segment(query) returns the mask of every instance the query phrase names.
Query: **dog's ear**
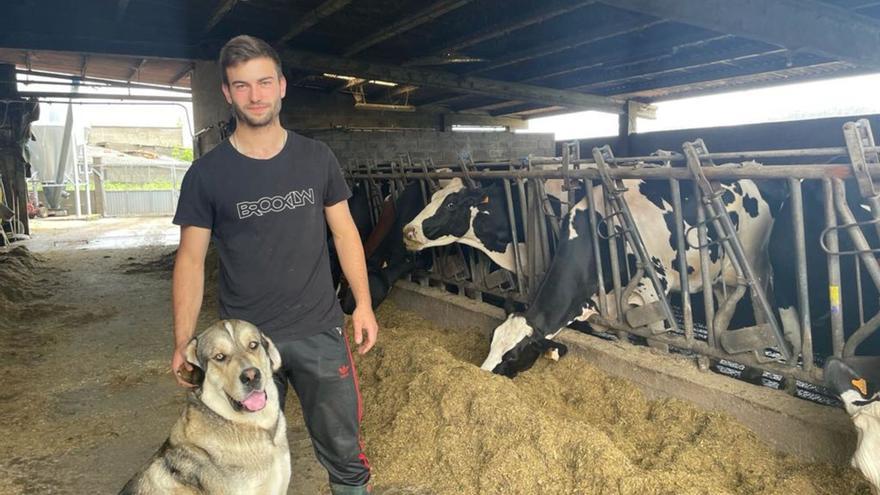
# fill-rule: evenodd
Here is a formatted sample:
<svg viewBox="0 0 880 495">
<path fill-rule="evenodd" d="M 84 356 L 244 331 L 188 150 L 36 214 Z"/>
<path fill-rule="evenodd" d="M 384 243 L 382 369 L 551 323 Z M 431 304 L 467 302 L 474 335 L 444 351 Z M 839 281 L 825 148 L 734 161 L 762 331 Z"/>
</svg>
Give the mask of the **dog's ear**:
<svg viewBox="0 0 880 495">
<path fill-rule="evenodd" d="M 281 365 L 281 359 L 280 354 L 277 348 L 273 342 L 269 337 L 264 334 L 261 334 L 261 341 L 264 348 L 269 358 L 272 371 L 276 372 L 280 369 Z"/>
<path fill-rule="evenodd" d="M 187 370 L 185 366 L 182 366 L 179 371 L 179 376 L 185 381 L 194 385 L 199 386 L 203 385 L 205 374 L 198 359 L 197 353 L 198 339 L 194 336 L 185 349 L 184 355 L 186 360 L 193 368 L 191 371 Z"/>
<path fill-rule="evenodd" d="M 197 367 L 201 367 L 197 354 L 198 339 L 197 337 L 193 337 L 188 344 L 185 350 L 184 355 L 187 362 L 193 366 Z"/>
</svg>

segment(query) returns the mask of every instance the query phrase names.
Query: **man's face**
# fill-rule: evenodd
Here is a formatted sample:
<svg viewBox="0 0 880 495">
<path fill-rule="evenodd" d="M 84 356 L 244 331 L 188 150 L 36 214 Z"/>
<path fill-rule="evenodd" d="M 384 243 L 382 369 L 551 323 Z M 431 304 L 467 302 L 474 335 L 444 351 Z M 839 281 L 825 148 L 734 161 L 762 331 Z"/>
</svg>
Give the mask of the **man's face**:
<svg viewBox="0 0 880 495">
<path fill-rule="evenodd" d="M 286 91 L 286 79 L 278 74 L 275 64 L 270 58 L 260 57 L 226 68 L 229 84 L 222 87 L 227 102 L 231 104 L 237 118 L 238 123 L 252 127 L 261 127 L 271 124 L 279 115 L 281 108 L 281 101 Z"/>
</svg>

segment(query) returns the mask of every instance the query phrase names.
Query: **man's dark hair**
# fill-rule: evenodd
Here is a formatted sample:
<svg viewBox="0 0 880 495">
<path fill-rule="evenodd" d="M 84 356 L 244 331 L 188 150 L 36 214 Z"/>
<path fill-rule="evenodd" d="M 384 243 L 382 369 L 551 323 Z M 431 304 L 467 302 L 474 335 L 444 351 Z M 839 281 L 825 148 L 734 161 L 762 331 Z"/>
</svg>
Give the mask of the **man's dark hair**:
<svg viewBox="0 0 880 495">
<path fill-rule="evenodd" d="M 279 78 L 283 73 L 280 58 L 277 52 L 267 43 L 261 39 L 247 35 L 239 35 L 229 40 L 220 51 L 219 62 L 222 74 L 222 83 L 227 86 L 229 82 L 226 69 L 257 58 L 266 57 L 274 61 Z"/>
</svg>

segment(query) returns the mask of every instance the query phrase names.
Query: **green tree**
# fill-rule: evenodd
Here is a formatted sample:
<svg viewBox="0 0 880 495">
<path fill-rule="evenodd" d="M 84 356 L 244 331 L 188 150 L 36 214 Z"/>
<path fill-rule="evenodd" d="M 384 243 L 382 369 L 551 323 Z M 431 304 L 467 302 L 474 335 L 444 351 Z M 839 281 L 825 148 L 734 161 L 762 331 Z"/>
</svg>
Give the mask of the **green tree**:
<svg viewBox="0 0 880 495">
<path fill-rule="evenodd" d="M 172 150 L 171 155 L 174 158 L 182 161 L 191 162 L 193 161 L 193 149 L 191 148 L 174 147 Z"/>
</svg>

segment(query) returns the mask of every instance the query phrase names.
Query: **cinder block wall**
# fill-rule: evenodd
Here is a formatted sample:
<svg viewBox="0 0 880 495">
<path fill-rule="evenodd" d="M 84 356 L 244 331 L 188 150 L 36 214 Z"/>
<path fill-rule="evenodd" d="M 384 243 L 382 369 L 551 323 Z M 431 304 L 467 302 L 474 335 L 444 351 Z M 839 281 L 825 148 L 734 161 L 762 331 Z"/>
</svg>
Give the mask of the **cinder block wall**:
<svg viewBox="0 0 880 495">
<path fill-rule="evenodd" d="M 392 160 L 407 152 L 427 154 L 433 158 L 435 164 L 457 163 L 459 151 L 468 151 L 475 161 L 518 158 L 530 155 L 555 156 L 555 143 L 553 134 L 519 134 L 508 132 L 444 132 L 425 130 L 389 131 L 331 131 L 308 132 L 310 136 L 327 144 L 335 153 L 343 167 L 357 159 Z"/>
<path fill-rule="evenodd" d="M 119 143 L 145 145 L 151 145 L 166 148 L 183 147 L 182 127 L 144 127 L 122 126 L 93 126 L 86 131 L 88 143 L 93 146 L 102 143 Z"/>
</svg>

